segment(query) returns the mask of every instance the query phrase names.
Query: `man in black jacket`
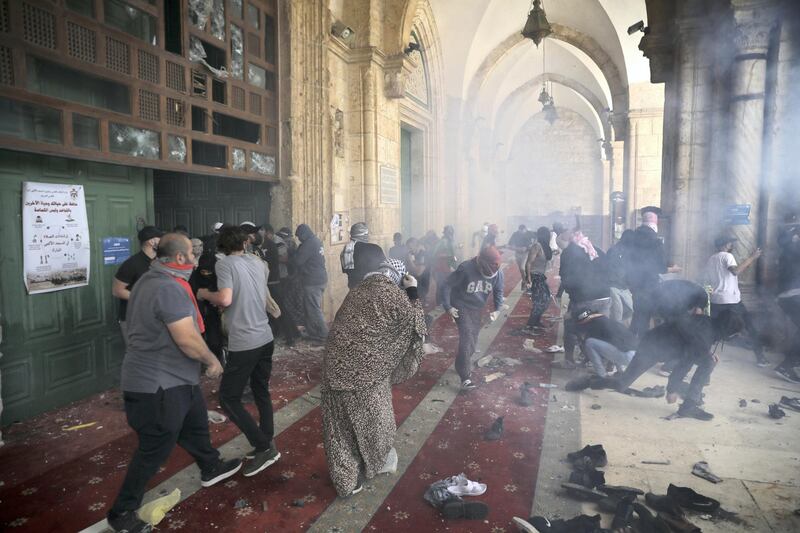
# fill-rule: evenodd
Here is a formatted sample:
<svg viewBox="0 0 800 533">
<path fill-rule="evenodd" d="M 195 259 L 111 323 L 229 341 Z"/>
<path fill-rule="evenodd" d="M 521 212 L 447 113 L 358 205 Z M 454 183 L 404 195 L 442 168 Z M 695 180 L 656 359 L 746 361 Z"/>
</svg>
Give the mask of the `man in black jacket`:
<svg viewBox="0 0 800 533">
<path fill-rule="evenodd" d="M 300 278 L 303 291 L 303 305 L 306 317 L 306 333 L 310 340 L 318 342 L 324 342 L 328 334 L 328 329 L 321 308 L 322 297 L 328 281 L 323 248 L 321 241 L 314 234 L 310 227 L 305 224 L 300 224 L 297 228 L 295 233 L 301 243 L 293 257 L 292 262 Z"/>
<path fill-rule="evenodd" d="M 634 357 L 637 342 L 635 337 L 624 325 L 601 314 L 590 311 L 583 311 L 577 318 L 577 327 L 578 333 L 584 340 L 584 351 L 587 357 L 592 364 L 596 374 L 602 377 L 606 377 L 606 361 L 610 361 L 620 370 L 624 369 Z"/>
</svg>

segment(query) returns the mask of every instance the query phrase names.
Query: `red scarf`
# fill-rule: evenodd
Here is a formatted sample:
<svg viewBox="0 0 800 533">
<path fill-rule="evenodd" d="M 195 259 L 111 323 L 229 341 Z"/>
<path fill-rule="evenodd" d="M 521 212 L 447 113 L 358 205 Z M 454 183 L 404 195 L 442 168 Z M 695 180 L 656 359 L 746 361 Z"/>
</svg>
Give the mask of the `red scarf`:
<svg viewBox="0 0 800 533">
<path fill-rule="evenodd" d="M 196 310 L 196 323 L 201 334 L 205 332 L 205 325 L 194 294 L 190 285 L 184 278 L 173 275 L 173 277 L 183 288 L 189 296 Z M 192 271 L 195 267 L 191 264 L 180 265 L 176 263 L 161 263 L 168 269 L 180 271 Z"/>
</svg>

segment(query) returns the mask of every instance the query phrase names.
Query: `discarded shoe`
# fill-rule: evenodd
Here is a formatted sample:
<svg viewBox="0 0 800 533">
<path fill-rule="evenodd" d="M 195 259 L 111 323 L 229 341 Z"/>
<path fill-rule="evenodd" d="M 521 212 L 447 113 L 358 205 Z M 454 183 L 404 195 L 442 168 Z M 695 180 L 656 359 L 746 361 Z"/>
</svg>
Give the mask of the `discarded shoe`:
<svg viewBox="0 0 800 533">
<path fill-rule="evenodd" d="M 640 496 L 645 494 L 643 490 L 637 488 L 625 486 L 607 485 L 608 484 L 597 487 L 600 490 L 609 494 L 610 496 L 622 498 L 630 495 L 635 497 Z"/>
<path fill-rule="evenodd" d="M 580 471 L 574 471 L 570 473 L 569 482 L 578 484 L 588 488 L 596 488 L 604 484 L 605 482 L 604 472 L 592 468 Z"/>
<path fill-rule="evenodd" d="M 634 509 L 631 499 L 622 499 L 618 504 L 612 522 L 611 529 L 616 531 L 629 526 L 632 520 Z"/>
<path fill-rule="evenodd" d="M 584 448 L 578 451 L 567 454 L 567 459 L 573 463 L 585 457 L 590 458 L 594 467 L 603 467 L 608 464 L 607 455 L 602 445 L 586 445 Z"/>
<path fill-rule="evenodd" d="M 704 410 L 697 405 L 684 403 L 679 408 L 677 412 L 679 417 L 690 418 L 694 418 L 703 421 L 709 421 L 713 419 L 714 415 Z"/>
<path fill-rule="evenodd" d="M 780 408 L 778 404 L 769 404 L 768 412 L 769 416 L 774 419 L 779 419 L 785 417 L 787 413 Z"/>
<path fill-rule="evenodd" d="M 667 494 L 671 497 L 683 508 L 704 513 L 712 513 L 719 508 L 720 502 L 712 498 L 700 494 L 688 487 L 681 487 L 669 484 Z"/>
<path fill-rule="evenodd" d="M 455 481 L 455 483 L 447 487 L 448 492 L 460 497 L 467 496 L 478 496 L 484 494 L 487 489 L 487 485 L 485 484 L 469 480 L 463 473 L 458 476 L 454 476 L 451 480 Z"/>
<path fill-rule="evenodd" d="M 566 489 L 568 493 L 574 497 L 584 500 L 593 501 L 599 501 L 609 496 L 605 493 L 596 489 L 588 488 L 576 483 L 561 483 L 562 488 Z"/>
<path fill-rule="evenodd" d="M 447 519 L 457 519 L 480 520 L 484 519 L 488 514 L 488 506 L 482 502 L 451 501 L 444 504 L 441 510 L 442 515 Z"/>
<path fill-rule="evenodd" d="M 564 347 L 557 345 L 554 344 L 546 348 L 545 349 L 544 351 L 548 353 L 559 353 L 564 351 Z"/>
<path fill-rule="evenodd" d="M 638 503 L 633 503 L 634 510 L 638 517 L 638 531 L 650 533 L 672 533 L 672 531 L 668 524 L 663 521 L 660 517 L 654 517 L 646 507 Z"/>
<path fill-rule="evenodd" d="M 653 493 L 647 493 L 645 496 L 645 500 L 648 506 L 654 510 L 663 513 L 669 514 L 673 516 L 680 517 L 684 517 L 684 511 L 675 499 L 668 495 L 657 495 Z"/>
<path fill-rule="evenodd" d="M 782 396 L 780 402 L 780 406 L 792 409 L 796 411 L 800 411 L 800 398 L 794 397 L 795 398 L 790 398 L 786 396 Z"/>
<path fill-rule="evenodd" d="M 524 519 L 517 517 L 512 518 L 513 523 L 517 526 L 518 530 L 523 533 L 544 533 L 536 528 L 531 523 Z M 547 526 L 549 529 L 549 521 Z"/>
<path fill-rule="evenodd" d="M 461 387 L 461 391 L 468 391 L 473 389 L 476 388 L 476 384 L 469 379 L 467 379 L 462 382 Z"/>
<path fill-rule="evenodd" d="M 794 370 L 790 369 L 776 368 L 775 371 L 776 374 L 783 379 L 791 383 L 800 384 L 800 378 Z"/>
<path fill-rule="evenodd" d="M 485 433 L 484 438 L 485 440 L 490 441 L 498 440 L 502 437 L 503 431 L 503 423 L 504 417 L 498 417 L 495 421 L 490 429 Z"/>
<path fill-rule="evenodd" d="M 685 516 L 681 517 L 677 517 L 664 513 L 665 514 L 660 513 L 658 518 L 668 525 L 670 531 L 677 533 L 701 533 L 701 529 L 689 521 Z"/>
<path fill-rule="evenodd" d="M 707 480 L 713 483 L 719 483 L 723 481 L 722 479 L 711 472 L 708 463 L 704 461 L 693 464 L 692 474 Z"/>
<path fill-rule="evenodd" d="M 534 398 L 532 393 L 529 388 L 531 384 L 525 381 L 520 387 L 520 405 L 527 407 L 531 406 L 534 402 Z"/>
</svg>

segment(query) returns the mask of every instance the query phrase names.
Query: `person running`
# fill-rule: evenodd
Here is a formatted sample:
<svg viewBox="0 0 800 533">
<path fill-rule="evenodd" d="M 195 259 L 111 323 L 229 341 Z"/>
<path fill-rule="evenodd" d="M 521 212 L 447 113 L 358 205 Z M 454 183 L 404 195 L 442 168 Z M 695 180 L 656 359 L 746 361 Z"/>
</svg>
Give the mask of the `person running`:
<svg viewBox="0 0 800 533">
<path fill-rule="evenodd" d="M 228 356 L 219 389 L 221 407 L 227 412 L 231 419 L 244 434 L 254 449 L 245 456 L 250 459 L 244 467 L 244 476 L 253 476 L 277 461 L 281 457 L 273 442 L 274 432 L 273 411 L 269 385 L 273 362 L 274 340 L 267 311 L 271 300 L 268 287 L 269 270 L 266 262 L 253 253 L 246 252 L 249 236 L 246 229 L 226 226 L 219 234 L 218 247 L 226 255 L 216 263 L 218 293 L 200 289 L 198 296 L 224 309 L 223 315 L 228 335 Z M 244 390 L 249 383 L 259 415 L 258 425 L 241 402 Z M 273 316 L 280 317 L 280 310 L 275 306 L 270 311 Z"/>
<path fill-rule="evenodd" d="M 474 389 L 475 385 L 470 378 L 472 369 L 471 357 L 474 353 L 482 320 L 482 314 L 490 294 L 493 298 L 495 311 L 490 313 L 490 321 L 496 320 L 504 300 L 504 280 L 503 273 L 500 269 L 502 257 L 495 247 L 490 246 L 481 250 L 478 256 L 462 263 L 445 281 L 445 289 L 443 293 L 443 307 L 457 323 L 459 335 L 459 342 L 456 360 L 456 369 L 462 382 L 461 386 L 462 390 Z"/>
<path fill-rule="evenodd" d="M 324 355 L 321 394 L 323 441 L 331 479 L 339 496 L 346 497 L 361 492 L 364 481 L 384 472 L 396 470 L 397 456 L 394 446 L 396 428 L 391 389 L 392 385 L 407 380 L 415 374 L 424 355 L 423 344 L 426 331 L 423 309 L 417 297 L 416 280 L 410 275 L 402 276 L 390 265 L 379 246 L 367 243 L 356 246 L 354 261 L 356 270 L 369 273 L 346 296 L 332 324 Z"/>
<path fill-rule="evenodd" d="M 551 293 L 547 283 L 546 272 L 549 262 L 552 258 L 552 252 L 549 245 L 550 233 L 548 227 L 539 227 L 536 233 L 536 240 L 532 245 L 529 250 L 525 265 L 525 285 L 531 289 L 532 306 L 529 318 L 525 329 L 529 332 L 534 334 L 543 332 L 544 328 L 541 319 L 551 300 Z"/>
<path fill-rule="evenodd" d="M 763 348 L 759 334 L 754 325 L 752 317 L 742 301 L 738 281 L 739 275 L 749 269 L 761 255 L 761 249 L 756 249 L 754 253 L 739 265 L 731 252 L 737 239 L 726 236 L 719 236 L 714 243 L 716 251 L 708 260 L 704 272 L 705 283 L 711 287 L 710 299 L 711 303 L 711 316 L 724 338 L 738 332 L 743 325 L 750 338 L 758 366 L 769 366 L 769 361 L 764 357 Z"/>
</svg>

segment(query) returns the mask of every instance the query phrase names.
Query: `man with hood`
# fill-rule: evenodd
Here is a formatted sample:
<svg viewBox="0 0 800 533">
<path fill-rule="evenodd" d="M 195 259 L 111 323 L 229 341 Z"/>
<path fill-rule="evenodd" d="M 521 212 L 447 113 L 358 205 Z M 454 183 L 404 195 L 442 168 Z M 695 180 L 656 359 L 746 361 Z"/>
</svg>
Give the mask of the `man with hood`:
<svg viewBox="0 0 800 533">
<path fill-rule="evenodd" d="M 355 270 L 354 261 L 354 252 L 356 243 L 360 242 L 365 243 L 369 242 L 369 231 L 365 222 L 359 222 L 352 225 L 350 232 L 351 239 L 345 246 L 340 255 L 340 260 L 342 272 L 348 276 L 348 288 L 351 289 L 356 286 L 358 282 L 353 275 Z"/>
<path fill-rule="evenodd" d="M 457 323 L 459 335 L 459 345 L 456 360 L 456 369 L 462 381 L 461 390 L 473 389 L 475 385 L 470 378 L 472 367 L 471 357 L 474 353 L 482 319 L 482 312 L 491 293 L 493 297 L 495 311 L 490 314 L 490 320 L 495 321 L 504 300 L 504 276 L 500 269 L 502 257 L 495 247 L 490 246 L 481 250 L 478 256 L 462 263 L 446 280 L 443 295 L 443 307 Z"/>
<path fill-rule="evenodd" d="M 499 235 L 499 227 L 495 224 L 490 224 L 488 227 L 486 236 L 483 239 L 481 243 L 481 248 L 492 246 L 497 247 L 497 238 Z"/>
<path fill-rule="evenodd" d="M 434 259 L 434 278 L 437 288 L 436 292 L 437 304 L 443 304 L 445 287 L 447 277 L 453 272 L 457 264 L 454 239 L 454 228 L 450 225 L 446 225 L 443 230 L 443 237 L 439 240 L 433 253 Z"/>
<path fill-rule="evenodd" d="M 415 374 L 424 355 L 423 344 L 426 331 L 423 309 L 417 297 L 416 280 L 400 271 L 387 260 L 379 245 L 362 242 L 354 251 L 354 265 L 357 271 L 366 273 L 361 282 L 348 293 L 337 313 L 328 336 L 323 363 L 321 398 L 324 446 L 331 479 L 339 496 L 346 497 L 362 491 L 364 479 L 370 479 L 381 473 L 393 473 L 397 466 L 397 453 L 393 445 L 396 429 L 391 390 L 392 385 L 407 380 Z"/>
<path fill-rule="evenodd" d="M 324 255 L 324 250 L 321 242 L 308 225 L 300 224 L 297 228 L 295 233 L 301 243 L 294 255 L 292 262 L 302 286 L 303 306 L 305 313 L 305 319 L 306 333 L 309 339 L 316 342 L 324 342 L 328 334 L 328 329 L 321 308 L 322 297 L 328 281 Z"/>
</svg>

